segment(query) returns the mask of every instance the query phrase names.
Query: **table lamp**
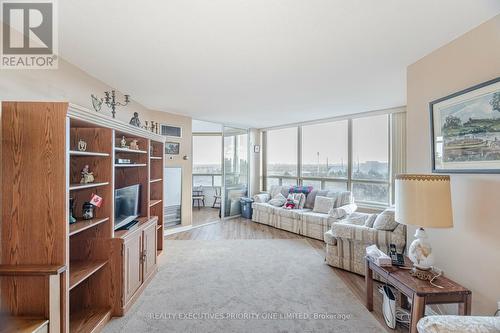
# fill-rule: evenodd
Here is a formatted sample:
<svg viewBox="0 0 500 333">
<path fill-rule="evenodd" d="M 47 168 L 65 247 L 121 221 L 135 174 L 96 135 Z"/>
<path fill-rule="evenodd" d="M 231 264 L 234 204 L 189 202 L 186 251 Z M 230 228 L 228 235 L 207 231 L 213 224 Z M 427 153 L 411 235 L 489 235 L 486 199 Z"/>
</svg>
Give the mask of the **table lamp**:
<svg viewBox="0 0 500 333">
<path fill-rule="evenodd" d="M 416 239 L 411 244 L 408 251 L 408 255 L 413 264 L 413 268 L 410 273 L 418 278 L 425 280 L 430 278 L 432 274 L 430 271 L 433 261 L 432 249 L 430 244 L 427 239 L 427 235 L 424 228 L 449 228 L 453 227 L 453 222 L 450 183 L 450 177 L 445 175 L 400 174 L 395 177 L 395 220 L 400 224 L 419 226 L 415 234 Z"/>
</svg>

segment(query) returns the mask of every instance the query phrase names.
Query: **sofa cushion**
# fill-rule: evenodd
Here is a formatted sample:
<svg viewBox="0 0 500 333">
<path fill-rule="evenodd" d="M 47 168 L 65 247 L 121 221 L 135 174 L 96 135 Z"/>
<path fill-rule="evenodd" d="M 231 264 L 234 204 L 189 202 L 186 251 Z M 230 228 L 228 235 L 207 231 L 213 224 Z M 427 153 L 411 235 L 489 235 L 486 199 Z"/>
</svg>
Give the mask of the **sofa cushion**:
<svg viewBox="0 0 500 333">
<path fill-rule="evenodd" d="M 285 204 L 286 200 L 286 197 L 281 194 L 282 193 L 277 193 L 268 203 L 273 206 L 277 207 L 281 207 Z"/>
<path fill-rule="evenodd" d="M 302 220 L 306 223 L 310 223 L 323 225 L 327 225 L 331 224 L 335 220 L 328 215 L 330 214 L 319 213 L 311 211 L 307 211 L 309 212 L 303 212 L 302 215 Z"/>
<path fill-rule="evenodd" d="M 394 208 L 388 208 L 378 215 L 374 222 L 373 227 L 374 228 L 378 230 L 391 231 L 393 231 L 399 224 L 399 223 L 395 221 L 395 213 Z"/>
<path fill-rule="evenodd" d="M 328 214 L 335 204 L 336 198 L 332 198 L 324 196 L 321 196 L 317 195 L 315 199 L 315 201 L 313 211 L 319 213 Z"/>
<path fill-rule="evenodd" d="M 256 210 L 263 212 L 269 213 L 273 213 L 273 210 L 274 206 L 273 206 L 268 203 L 264 203 L 254 202 L 252 205 L 253 209 Z"/>
<path fill-rule="evenodd" d="M 299 209 L 292 209 L 280 208 L 273 211 L 278 215 L 281 217 L 289 218 L 294 219 L 300 220 L 303 212 L 303 210 Z"/>
</svg>

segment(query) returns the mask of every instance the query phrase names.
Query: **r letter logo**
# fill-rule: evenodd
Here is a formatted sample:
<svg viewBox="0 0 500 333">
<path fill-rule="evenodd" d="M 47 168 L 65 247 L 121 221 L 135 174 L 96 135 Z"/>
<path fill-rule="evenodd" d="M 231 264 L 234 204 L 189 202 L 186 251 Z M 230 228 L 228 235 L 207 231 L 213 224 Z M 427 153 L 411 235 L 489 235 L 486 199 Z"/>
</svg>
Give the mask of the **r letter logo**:
<svg viewBox="0 0 500 333">
<path fill-rule="evenodd" d="M 1 69 L 57 69 L 57 34 L 56 34 L 54 1 L 42 1 L 32 2 L 8 0 L 1 1 L 2 21 L 2 36 Z"/>
</svg>

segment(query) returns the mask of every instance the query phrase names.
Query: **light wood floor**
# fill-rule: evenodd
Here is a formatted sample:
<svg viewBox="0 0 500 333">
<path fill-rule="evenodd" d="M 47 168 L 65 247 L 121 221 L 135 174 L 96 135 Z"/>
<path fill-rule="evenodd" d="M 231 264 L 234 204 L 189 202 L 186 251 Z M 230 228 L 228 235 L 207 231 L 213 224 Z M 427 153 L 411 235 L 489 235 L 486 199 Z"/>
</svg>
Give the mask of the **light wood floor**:
<svg viewBox="0 0 500 333">
<path fill-rule="evenodd" d="M 219 208 L 205 207 L 197 208 L 199 207 L 193 207 L 192 210 L 192 222 L 193 226 L 201 225 L 207 223 L 216 221 L 220 221 L 219 214 Z"/>
<path fill-rule="evenodd" d="M 253 222 L 251 220 L 240 218 L 225 220 L 217 223 L 204 226 L 187 231 L 167 236 L 166 240 L 210 240 L 233 239 L 304 239 L 324 257 L 325 253 L 325 244 L 321 241 L 305 237 L 282 230 Z M 350 289 L 359 301 L 364 304 L 365 300 L 364 277 L 356 274 L 331 267 L 332 273 L 338 275 Z M 385 327 L 386 327 L 381 310 L 382 296 L 374 289 L 374 310 L 371 314 Z M 397 330 L 392 330 L 387 327 L 387 332 L 408 332 L 407 328 L 401 327 L 398 325 Z"/>
</svg>

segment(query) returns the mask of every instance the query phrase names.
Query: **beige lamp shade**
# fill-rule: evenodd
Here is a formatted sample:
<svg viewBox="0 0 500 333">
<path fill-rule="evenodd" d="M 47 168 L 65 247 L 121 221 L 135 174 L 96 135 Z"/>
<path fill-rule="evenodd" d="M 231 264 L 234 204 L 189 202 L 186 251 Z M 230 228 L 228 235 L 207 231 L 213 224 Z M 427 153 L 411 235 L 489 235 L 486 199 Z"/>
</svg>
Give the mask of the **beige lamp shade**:
<svg viewBox="0 0 500 333">
<path fill-rule="evenodd" d="M 449 228 L 453 227 L 453 222 L 450 185 L 450 177 L 446 175 L 426 175 L 402 174 L 395 177 L 395 220 L 400 223 L 408 225 L 413 225 L 424 228 L 428 227 L 433 228 Z"/>
</svg>

